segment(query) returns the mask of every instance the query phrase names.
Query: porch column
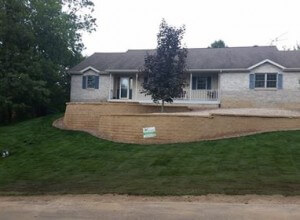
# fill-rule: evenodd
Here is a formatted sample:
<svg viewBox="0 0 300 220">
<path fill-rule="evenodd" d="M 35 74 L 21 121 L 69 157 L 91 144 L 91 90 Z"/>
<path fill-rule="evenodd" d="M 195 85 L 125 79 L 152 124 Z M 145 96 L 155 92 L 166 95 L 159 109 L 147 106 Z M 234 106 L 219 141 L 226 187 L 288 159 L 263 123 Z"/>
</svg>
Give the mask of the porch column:
<svg viewBox="0 0 300 220">
<path fill-rule="evenodd" d="M 112 81 L 112 75 L 110 72 L 110 76 L 109 89 L 109 100 L 110 100 L 112 96 L 111 95 Z"/>
<path fill-rule="evenodd" d="M 135 87 L 135 100 L 137 100 L 138 88 L 137 83 L 138 85 L 138 73 L 136 73 L 136 77 L 134 78 L 136 78 Z"/>
<path fill-rule="evenodd" d="M 217 100 L 220 101 L 220 75 L 222 71 L 221 70 L 218 74 L 218 79 L 217 77 L 218 81 L 218 87 L 217 96 Z"/>
<path fill-rule="evenodd" d="M 189 87 L 190 87 L 189 90 L 190 88 L 189 94 L 189 98 L 191 101 L 192 91 L 192 73 L 190 73 L 190 80 Z"/>
</svg>

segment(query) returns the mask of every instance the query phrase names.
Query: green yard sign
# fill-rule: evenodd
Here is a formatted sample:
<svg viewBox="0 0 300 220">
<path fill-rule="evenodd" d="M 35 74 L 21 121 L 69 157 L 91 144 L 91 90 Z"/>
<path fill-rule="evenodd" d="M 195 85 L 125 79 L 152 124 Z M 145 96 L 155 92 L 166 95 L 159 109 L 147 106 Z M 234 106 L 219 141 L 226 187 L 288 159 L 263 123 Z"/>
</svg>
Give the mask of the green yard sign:
<svg viewBox="0 0 300 220">
<path fill-rule="evenodd" d="M 156 137 L 156 131 L 155 127 L 146 127 L 148 128 L 143 128 L 143 137 L 145 138 L 149 138 Z"/>
</svg>

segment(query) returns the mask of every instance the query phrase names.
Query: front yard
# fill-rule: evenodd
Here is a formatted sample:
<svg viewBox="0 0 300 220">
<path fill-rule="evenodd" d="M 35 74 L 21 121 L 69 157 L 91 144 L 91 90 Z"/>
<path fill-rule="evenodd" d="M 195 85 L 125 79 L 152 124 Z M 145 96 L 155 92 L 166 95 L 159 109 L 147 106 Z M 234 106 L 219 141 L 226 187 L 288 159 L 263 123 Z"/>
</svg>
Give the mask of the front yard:
<svg viewBox="0 0 300 220">
<path fill-rule="evenodd" d="M 64 131 L 51 127 L 52 121 L 60 116 L 56 115 L 31 120 L 9 126 L 0 126 L 0 149 L 8 149 L 12 152 L 10 157 L 0 159 L 0 194 L 49 194 L 72 193 L 110 193 L 156 195 L 184 195 L 189 194 L 198 195 L 212 193 L 237 194 L 269 194 L 300 195 L 300 131 L 276 132 L 238 138 L 182 144 L 154 145 L 138 145 L 114 143 L 96 138 L 84 132 Z"/>
</svg>

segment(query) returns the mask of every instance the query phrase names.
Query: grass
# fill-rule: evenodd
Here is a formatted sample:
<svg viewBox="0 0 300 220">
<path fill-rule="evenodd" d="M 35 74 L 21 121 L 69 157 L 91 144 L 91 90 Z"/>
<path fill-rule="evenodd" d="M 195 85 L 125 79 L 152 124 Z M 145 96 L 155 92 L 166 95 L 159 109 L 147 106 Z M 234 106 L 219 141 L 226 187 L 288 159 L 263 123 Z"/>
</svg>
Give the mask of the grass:
<svg viewBox="0 0 300 220">
<path fill-rule="evenodd" d="M 137 145 L 116 143 L 96 138 L 83 132 L 65 131 L 51 127 L 52 121 L 62 115 L 55 115 L 35 119 L 8 126 L 0 127 L 0 149 L 9 149 L 12 153 L 10 157 L 0 159 L 0 195 L 29 194 L 96 193 L 102 194 L 111 193 L 146 195 L 197 195 L 213 193 L 232 194 L 269 194 L 300 195 L 300 131 L 276 132 L 237 138 L 181 144 L 157 145 Z"/>
</svg>

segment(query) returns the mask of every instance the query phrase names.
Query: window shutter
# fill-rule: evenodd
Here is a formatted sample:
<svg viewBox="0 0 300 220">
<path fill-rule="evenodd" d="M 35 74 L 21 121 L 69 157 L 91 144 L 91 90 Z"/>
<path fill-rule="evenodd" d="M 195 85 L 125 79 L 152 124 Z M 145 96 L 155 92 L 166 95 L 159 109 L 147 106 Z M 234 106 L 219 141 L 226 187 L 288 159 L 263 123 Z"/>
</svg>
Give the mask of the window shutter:
<svg viewBox="0 0 300 220">
<path fill-rule="evenodd" d="M 84 76 L 82 78 L 82 88 L 85 89 L 86 89 L 86 81 L 87 79 L 86 78 L 88 77 Z"/>
<path fill-rule="evenodd" d="M 254 89 L 255 87 L 255 74 L 249 74 L 249 89 Z"/>
<path fill-rule="evenodd" d="M 95 76 L 95 89 L 99 89 L 99 76 Z"/>
<path fill-rule="evenodd" d="M 277 88 L 279 89 L 283 89 L 283 75 L 282 74 L 278 74 L 278 79 Z"/>
<path fill-rule="evenodd" d="M 212 86 L 211 83 L 212 85 L 212 78 L 211 77 L 207 77 L 207 90 L 211 90 Z"/>
<path fill-rule="evenodd" d="M 193 76 L 192 79 L 192 90 L 196 90 L 197 77 L 195 76 Z"/>
</svg>

